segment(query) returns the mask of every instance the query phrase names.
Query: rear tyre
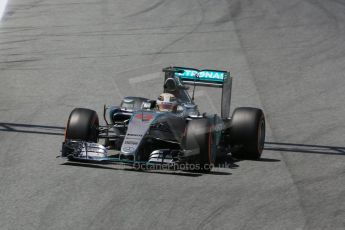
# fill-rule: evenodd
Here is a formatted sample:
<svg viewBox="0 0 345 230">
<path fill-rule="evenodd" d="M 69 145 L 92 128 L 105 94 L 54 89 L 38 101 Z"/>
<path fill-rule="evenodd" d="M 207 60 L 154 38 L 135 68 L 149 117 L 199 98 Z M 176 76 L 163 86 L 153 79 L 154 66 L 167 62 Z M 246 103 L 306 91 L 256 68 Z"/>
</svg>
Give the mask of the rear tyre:
<svg viewBox="0 0 345 230">
<path fill-rule="evenodd" d="M 74 140 L 78 140 L 90 142 L 97 142 L 98 140 L 99 128 L 99 121 L 98 116 L 96 112 L 92 110 L 83 108 L 75 108 L 71 113 L 68 120 L 66 130 L 66 134 L 65 138 L 67 139 Z"/>
<path fill-rule="evenodd" d="M 193 163 L 197 163 L 199 167 L 194 167 L 189 169 L 192 171 L 197 171 L 206 173 L 211 171 L 212 167 L 212 158 L 211 154 L 212 134 L 209 123 L 207 119 L 199 119 L 195 120 L 192 120 L 188 122 L 184 139 L 182 143 L 185 150 L 189 150 L 194 151 L 199 149 L 199 153 L 195 158 Z"/>
<path fill-rule="evenodd" d="M 265 119 L 263 111 L 261 109 L 246 107 L 236 108 L 232 117 L 231 122 L 229 140 L 231 147 L 231 152 L 234 157 L 241 159 L 249 159 L 258 160 L 261 156 L 264 147 L 265 137 Z"/>
</svg>

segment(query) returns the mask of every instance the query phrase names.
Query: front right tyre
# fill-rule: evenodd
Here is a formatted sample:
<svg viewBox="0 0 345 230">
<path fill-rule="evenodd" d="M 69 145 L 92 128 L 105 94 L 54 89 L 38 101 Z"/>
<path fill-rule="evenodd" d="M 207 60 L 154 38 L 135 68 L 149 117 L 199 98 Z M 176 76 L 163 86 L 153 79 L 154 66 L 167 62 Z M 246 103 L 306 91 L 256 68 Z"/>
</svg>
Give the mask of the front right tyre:
<svg viewBox="0 0 345 230">
<path fill-rule="evenodd" d="M 83 108 L 75 108 L 71 113 L 68 120 L 65 133 L 65 139 L 73 140 L 77 140 L 89 142 L 97 142 L 98 140 L 99 128 L 99 121 L 98 116 L 96 112 L 92 110 Z"/>
</svg>

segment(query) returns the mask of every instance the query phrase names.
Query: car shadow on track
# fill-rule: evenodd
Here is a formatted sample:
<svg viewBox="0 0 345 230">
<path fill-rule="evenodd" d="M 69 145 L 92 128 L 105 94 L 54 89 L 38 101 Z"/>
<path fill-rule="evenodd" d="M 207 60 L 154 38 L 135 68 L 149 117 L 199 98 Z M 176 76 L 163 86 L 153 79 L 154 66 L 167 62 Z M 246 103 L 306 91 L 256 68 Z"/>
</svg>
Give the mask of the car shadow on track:
<svg viewBox="0 0 345 230">
<path fill-rule="evenodd" d="M 64 134 L 64 127 L 55 126 L 41 125 L 28 124 L 16 123 L 4 123 L 0 122 L 0 132 L 13 132 L 20 133 L 37 134 L 52 135 L 63 136 Z"/>
<path fill-rule="evenodd" d="M 301 144 L 291 143 L 271 142 L 266 142 L 265 145 L 265 150 L 277 151 L 288 152 L 304 153 L 309 154 L 316 154 L 335 155 L 341 155 L 345 156 L 345 147 L 334 146 L 316 145 Z"/>
<path fill-rule="evenodd" d="M 226 155 L 226 156 L 221 158 L 216 161 L 215 166 L 215 167 L 222 168 L 227 168 L 234 169 L 239 167 L 239 165 L 237 163 L 247 159 L 239 159 L 235 158 L 230 155 Z M 280 159 L 264 158 L 263 157 L 258 160 L 254 160 L 257 162 L 280 162 Z"/>
<path fill-rule="evenodd" d="M 126 171 L 144 173 L 160 174 L 165 175 L 183 176 L 188 177 L 199 177 L 205 174 L 202 173 L 192 172 L 185 171 L 171 170 L 165 170 L 167 171 L 161 170 L 138 170 L 133 168 L 125 167 L 116 167 L 119 165 L 103 165 L 86 163 L 74 162 L 66 162 L 61 164 L 62 165 L 68 166 L 83 167 L 101 169 Z M 206 174 L 209 175 L 230 175 L 232 174 L 228 172 L 212 171 Z"/>
</svg>

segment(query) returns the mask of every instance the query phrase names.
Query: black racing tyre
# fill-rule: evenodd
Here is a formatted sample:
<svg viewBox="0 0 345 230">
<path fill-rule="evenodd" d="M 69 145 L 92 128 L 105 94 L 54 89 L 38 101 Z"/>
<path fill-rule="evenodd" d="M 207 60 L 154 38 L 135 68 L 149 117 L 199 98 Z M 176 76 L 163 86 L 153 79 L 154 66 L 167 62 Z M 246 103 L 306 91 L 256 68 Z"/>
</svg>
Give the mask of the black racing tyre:
<svg viewBox="0 0 345 230">
<path fill-rule="evenodd" d="M 261 109 L 248 107 L 241 107 L 234 110 L 231 121 L 230 130 L 229 140 L 231 147 L 231 154 L 235 157 L 241 159 L 249 159 L 258 160 L 261 156 L 264 147 L 265 139 L 265 117 L 263 112 Z"/>
<path fill-rule="evenodd" d="M 206 173 L 212 170 L 212 158 L 211 154 L 212 142 L 212 134 L 209 123 L 207 119 L 195 119 L 197 120 L 192 120 L 188 122 L 183 142 L 183 148 L 187 150 L 199 149 L 199 155 L 197 155 L 193 163 L 197 163 L 199 167 L 191 168 L 189 170 L 202 172 Z"/>
<path fill-rule="evenodd" d="M 90 142 L 97 142 L 98 140 L 99 128 L 99 121 L 98 116 L 96 112 L 92 110 L 83 108 L 75 108 L 71 113 L 68 120 L 66 128 L 66 133 L 65 138 L 71 140 L 78 140 Z"/>
</svg>

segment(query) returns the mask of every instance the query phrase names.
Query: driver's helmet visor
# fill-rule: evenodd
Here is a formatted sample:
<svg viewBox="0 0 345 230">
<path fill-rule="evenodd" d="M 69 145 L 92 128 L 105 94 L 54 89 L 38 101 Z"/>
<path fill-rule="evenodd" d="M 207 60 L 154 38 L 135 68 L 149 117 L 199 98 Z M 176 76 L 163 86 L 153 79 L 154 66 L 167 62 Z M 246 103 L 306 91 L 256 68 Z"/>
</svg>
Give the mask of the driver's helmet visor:
<svg viewBox="0 0 345 230">
<path fill-rule="evenodd" d="M 159 109 L 162 111 L 171 111 L 173 107 L 173 104 L 172 103 L 162 102 L 159 104 Z"/>
</svg>

